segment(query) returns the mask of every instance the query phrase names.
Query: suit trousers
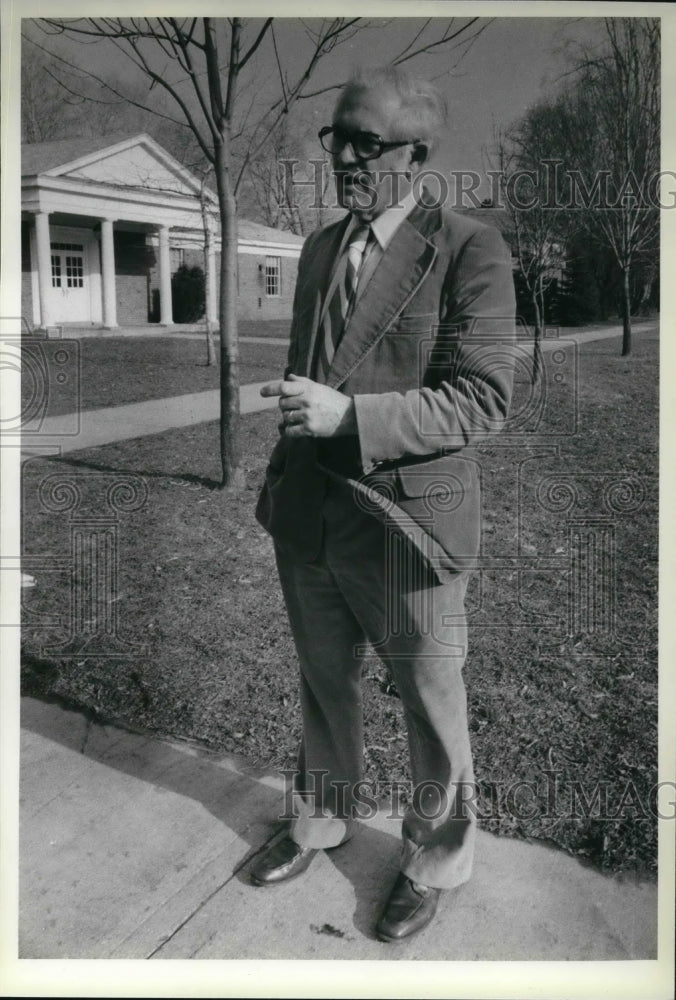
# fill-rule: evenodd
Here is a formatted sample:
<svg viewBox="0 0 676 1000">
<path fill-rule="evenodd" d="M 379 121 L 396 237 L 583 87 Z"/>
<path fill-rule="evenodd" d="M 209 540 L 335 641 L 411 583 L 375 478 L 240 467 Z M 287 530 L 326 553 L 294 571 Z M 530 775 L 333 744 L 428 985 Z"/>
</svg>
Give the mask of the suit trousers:
<svg viewBox="0 0 676 1000">
<path fill-rule="evenodd" d="M 464 605 L 468 574 L 463 572 L 442 584 L 400 534 L 358 506 L 347 483 L 331 482 L 322 510 L 324 526 L 322 552 L 313 563 L 299 563 L 277 546 L 277 565 L 299 661 L 303 734 L 293 798 L 290 836 L 301 846 L 317 848 L 335 847 L 350 837 L 359 814 L 358 786 L 363 777 L 362 661 L 368 643 L 388 667 L 401 697 L 407 729 L 413 794 L 409 798 L 402 826 L 403 850 L 401 870 L 412 879 L 432 887 L 451 888 L 465 882 L 471 874 L 475 830 L 473 769 L 467 721 L 466 695 L 462 675 L 467 639 Z"/>
</svg>

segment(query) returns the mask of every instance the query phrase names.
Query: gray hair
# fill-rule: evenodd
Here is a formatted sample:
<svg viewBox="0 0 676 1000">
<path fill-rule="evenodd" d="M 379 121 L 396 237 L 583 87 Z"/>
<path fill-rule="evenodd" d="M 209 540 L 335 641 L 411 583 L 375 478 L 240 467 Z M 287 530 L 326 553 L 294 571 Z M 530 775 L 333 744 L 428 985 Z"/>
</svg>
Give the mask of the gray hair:
<svg viewBox="0 0 676 1000">
<path fill-rule="evenodd" d="M 393 65 L 378 67 L 362 67 L 355 72 L 343 87 L 338 103 L 363 91 L 379 91 L 388 90 L 398 98 L 402 112 L 402 128 L 424 141 L 430 148 L 434 145 L 446 123 L 447 111 L 445 100 L 434 85 L 425 80 L 411 76 L 406 70 Z"/>
</svg>

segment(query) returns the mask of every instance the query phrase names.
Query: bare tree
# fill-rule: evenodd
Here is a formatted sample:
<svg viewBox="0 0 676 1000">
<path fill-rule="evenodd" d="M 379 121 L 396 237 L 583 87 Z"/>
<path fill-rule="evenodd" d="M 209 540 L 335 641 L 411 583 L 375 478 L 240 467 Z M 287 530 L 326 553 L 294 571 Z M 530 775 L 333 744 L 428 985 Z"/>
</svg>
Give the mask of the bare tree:
<svg viewBox="0 0 676 1000">
<path fill-rule="evenodd" d="M 605 47 L 600 53 L 584 52 L 576 67 L 574 87 L 558 102 L 558 118 L 561 151 L 574 183 L 573 197 L 575 213 L 590 237 L 610 249 L 622 274 L 623 357 L 631 352 L 631 269 L 656 254 L 659 237 L 659 214 L 656 185 L 658 181 L 660 153 L 660 33 L 658 20 L 638 18 L 607 18 L 605 22 Z"/>
<path fill-rule="evenodd" d="M 216 355 L 210 308 L 215 292 L 212 282 L 211 260 L 214 249 L 214 236 L 215 224 L 213 200 L 207 184 L 207 173 L 201 179 L 200 196 L 200 205 L 204 237 L 203 257 L 204 263 L 206 308 L 205 309 L 205 322 L 207 357 L 207 366 L 214 366 L 216 359 Z"/>
<path fill-rule="evenodd" d="M 314 150 L 309 156 L 306 149 L 316 145 L 316 133 L 311 135 L 285 120 L 255 159 L 251 160 L 240 190 L 240 202 L 244 211 L 260 219 L 265 225 L 290 231 L 298 235 L 305 236 L 325 223 L 331 210 L 329 192 L 332 176 L 330 162 L 326 152 L 319 157 Z"/>
<path fill-rule="evenodd" d="M 72 125 L 61 95 L 48 85 L 49 79 L 46 67 L 48 60 L 40 57 L 32 59 L 23 59 L 21 67 L 21 117 L 22 141 L 29 143 L 45 142 L 61 137 Z"/>
<path fill-rule="evenodd" d="M 150 82 L 150 90 L 144 99 L 130 95 L 124 84 L 88 69 L 87 76 L 101 85 L 109 97 L 120 98 L 144 110 L 160 114 L 164 121 L 188 125 L 205 160 L 213 167 L 220 215 L 221 249 L 219 309 L 221 355 L 220 450 L 223 486 L 241 486 L 243 479 L 239 450 L 239 357 L 237 331 L 237 196 L 247 169 L 275 134 L 296 102 L 341 86 L 342 80 L 310 92 L 310 83 L 320 63 L 341 45 L 374 25 L 361 18 L 336 18 L 295 22 L 298 44 L 282 49 L 275 19 L 248 21 L 238 18 L 115 18 L 41 19 L 44 31 L 83 41 L 104 40 Z M 491 21 L 474 18 L 429 19 L 391 60 L 398 65 L 435 50 L 454 51 L 458 61 Z M 262 82 L 259 58 L 264 44 L 272 48 L 275 79 Z M 152 92 L 164 92 L 173 102 L 174 112 L 158 111 Z M 69 73 L 61 73 L 62 82 L 68 88 Z"/>
<path fill-rule="evenodd" d="M 66 93 L 62 87 L 54 87 L 54 78 L 60 73 L 58 60 L 32 47 L 29 58 L 23 58 L 21 68 L 21 108 L 22 142 L 31 143 L 54 141 L 59 139 L 111 134 L 126 129 L 132 130 L 136 125 L 134 121 L 136 110 L 128 105 L 98 102 L 89 104 L 87 114 L 81 114 L 83 98 L 75 93 Z"/>
<path fill-rule="evenodd" d="M 182 162 L 187 158 L 195 157 L 195 152 L 189 141 L 191 134 L 184 124 L 170 125 L 132 102 L 142 100 L 148 89 L 142 78 L 123 81 L 131 100 L 102 95 L 101 86 L 69 63 L 66 76 L 64 60 L 56 54 L 51 54 L 36 42 L 35 33 L 26 28 L 24 32 L 25 49 L 21 64 L 21 109 L 22 143 L 34 143 L 83 137 L 95 137 L 120 133 L 147 132 L 171 147 L 174 156 Z"/>
<path fill-rule="evenodd" d="M 522 119 L 505 133 L 498 133 L 495 142 L 499 182 L 505 211 L 502 228 L 516 261 L 524 285 L 530 295 L 534 319 L 532 381 L 536 382 L 542 371 L 541 341 L 546 319 L 546 292 L 561 275 L 565 254 L 565 245 L 571 226 L 570 213 L 560 206 L 557 163 L 551 154 L 557 150 L 551 126 L 556 124 L 551 108 L 544 102 L 528 111 Z"/>
<path fill-rule="evenodd" d="M 330 165 L 327 156 L 306 155 L 307 146 L 315 145 L 316 135 L 311 136 L 289 120 L 285 120 L 254 159 L 250 161 L 240 189 L 240 203 L 244 211 L 259 219 L 266 225 L 287 230 L 303 237 L 323 223 L 326 210 L 328 188 L 331 177 Z"/>
<path fill-rule="evenodd" d="M 279 170 L 280 161 L 296 155 L 301 145 L 300 137 L 291 129 L 288 119 L 283 122 L 257 157 L 251 160 L 241 191 L 244 197 L 249 196 L 254 213 L 265 225 L 276 228 L 286 229 L 298 235 L 303 235 L 303 228 L 295 189 L 285 183 L 284 174 Z"/>
</svg>

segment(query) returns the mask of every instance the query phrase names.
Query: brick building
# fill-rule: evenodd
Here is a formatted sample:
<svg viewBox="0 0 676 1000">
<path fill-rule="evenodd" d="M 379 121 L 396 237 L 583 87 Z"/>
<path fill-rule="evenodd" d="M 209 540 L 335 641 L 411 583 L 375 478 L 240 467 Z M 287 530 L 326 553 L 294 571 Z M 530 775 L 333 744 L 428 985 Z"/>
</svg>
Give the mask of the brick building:
<svg viewBox="0 0 676 1000">
<path fill-rule="evenodd" d="M 22 314 L 35 327 L 47 328 L 51 325 L 140 326 L 151 322 L 172 325 L 171 276 L 181 264 L 198 265 L 210 275 L 207 314 L 216 321 L 219 253 L 218 215 L 215 195 L 208 189 L 201 204 L 200 181 L 148 135 L 119 138 L 75 139 L 22 146 Z M 238 239 L 238 313 L 241 318 L 282 319 L 290 317 L 302 237 L 240 219 Z"/>
</svg>

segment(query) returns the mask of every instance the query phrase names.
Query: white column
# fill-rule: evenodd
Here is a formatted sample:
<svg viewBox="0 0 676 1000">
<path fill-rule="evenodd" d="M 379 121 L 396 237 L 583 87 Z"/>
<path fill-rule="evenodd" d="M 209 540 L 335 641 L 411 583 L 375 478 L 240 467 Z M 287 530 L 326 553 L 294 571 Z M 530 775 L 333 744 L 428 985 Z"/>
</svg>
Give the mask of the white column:
<svg viewBox="0 0 676 1000">
<path fill-rule="evenodd" d="M 51 325 L 51 311 L 52 283 L 49 214 L 45 212 L 37 212 L 35 218 L 38 279 L 40 314 L 40 326 L 44 329 Z"/>
<path fill-rule="evenodd" d="M 173 325 L 171 288 L 171 272 L 169 238 L 169 226 L 158 226 L 159 246 L 160 290 L 160 321 L 162 325 Z"/>
<path fill-rule="evenodd" d="M 101 219 L 101 251 L 102 273 L 103 327 L 110 328 L 117 327 L 116 304 L 116 284 L 113 229 L 113 220 L 107 219 Z"/>
<path fill-rule="evenodd" d="M 215 248 L 215 240 L 213 231 L 208 227 L 206 235 L 207 247 L 207 298 L 206 307 L 207 317 L 214 323 L 218 323 L 218 306 L 217 283 Z"/>
</svg>

